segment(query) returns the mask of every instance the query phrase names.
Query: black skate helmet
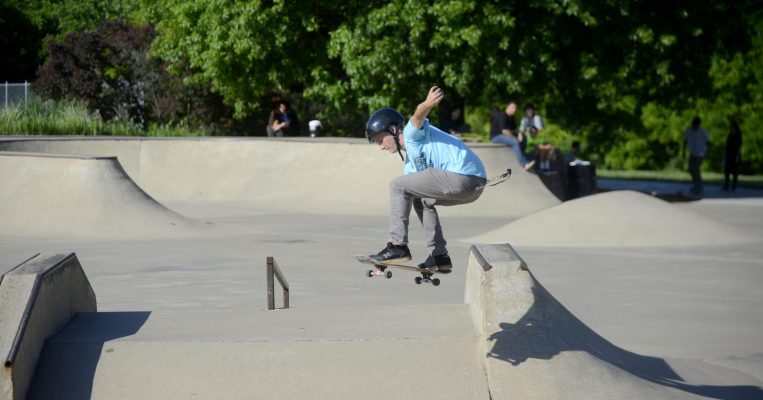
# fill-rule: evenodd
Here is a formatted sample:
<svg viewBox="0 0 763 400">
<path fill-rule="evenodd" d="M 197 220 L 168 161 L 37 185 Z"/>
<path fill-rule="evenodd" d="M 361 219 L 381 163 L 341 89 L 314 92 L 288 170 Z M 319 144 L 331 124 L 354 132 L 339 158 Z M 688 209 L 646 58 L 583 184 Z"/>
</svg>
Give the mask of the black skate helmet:
<svg viewBox="0 0 763 400">
<path fill-rule="evenodd" d="M 403 159 L 400 146 L 397 137 L 402 130 L 405 119 L 403 115 L 394 108 L 384 107 L 374 112 L 370 117 L 366 125 L 366 135 L 369 143 L 373 143 L 374 137 L 379 134 L 385 132 L 389 133 L 394 137 L 398 152 L 400 155 L 401 159 Z M 390 125 L 396 125 L 398 128 L 395 134 L 389 130 Z"/>
<path fill-rule="evenodd" d="M 370 117 L 366 125 L 366 135 L 369 143 L 373 143 L 373 139 L 377 134 L 385 132 L 391 133 L 388 128 L 393 124 L 398 126 L 398 131 L 401 130 L 405 119 L 401 113 L 394 109 L 389 107 L 384 107 L 374 112 Z"/>
</svg>

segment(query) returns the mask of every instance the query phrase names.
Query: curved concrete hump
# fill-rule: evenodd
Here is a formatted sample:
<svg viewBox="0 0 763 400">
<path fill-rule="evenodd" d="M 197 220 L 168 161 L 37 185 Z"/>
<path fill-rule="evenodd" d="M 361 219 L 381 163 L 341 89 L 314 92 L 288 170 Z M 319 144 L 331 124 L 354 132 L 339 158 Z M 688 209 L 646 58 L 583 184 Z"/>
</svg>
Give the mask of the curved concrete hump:
<svg viewBox="0 0 763 400">
<path fill-rule="evenodd" d="M 504 244 L 472 246 L 469 257 L 466 296 L 482 338 L 480 354 L 484 357 L 490 391 L 492 399 L 680 399 L 718 398 L 757 398 L 763 391 L 751 386 L 712 386 L 695 383 L 696 376 L 704 380 L 712 380 L 707 369 L 687 380 L 667 359 L 636 354 L 618 347 L 601 337 L 558 302 L 537 280 L 511 246 Z M 702 370 L 693 364 L 694 371 Z"/>
<path fill-rule="evenodd" d="M 0 227 L 0 234 L 18 236 L 57 236 L 115 238 L 140 236 L 147 237 L 176 234 L 197 224 L 193 221 L 174 212 L 156 201 L 133 182 L 115 157 L 91 157 L 85 156 L 0 152 L 0 220 L 4 221 Z"/>
<path fill-rule="evenodd" d="M 663 246 L 699 246 L 732 244 L 753 241 L 755 237 L 732 226 L 718 222 L 650 196 L 632 191 L 615 191 L 584 197 L 536 212 L 497 229 L 465 240 L 469 242 L 510 242 L 515 245 L 563 247 L 572 246 L 600 247 Z"/>
<path fill-rule="evenodd" d="M 0 150 L 117 156 L 129 174 L 139 186 L 163 203 L 228 203 L 276 211 L 288 211 L 374 215 L 387 213 L 389 181 L 402 174 L 402 164 L 396 156 L 380 150 L 361 139 L 336 139 L 298 140 L 255 138 L 196 138 L 192 139 L 112 138 L 45 138 L 20 139 L 0 141 Z M 469 144 L 485 164 L 489 177 L 499 175 L 511 168 L 514 174 L 507 182 L 488 188 L 477 202 L 467 205 L 442 209 L 446 215 L 495 217 L 513 219 L 560 202 L 548 191 L 538 177 L 521 170 L 508 146 Z"/>
<path fill-rule="evenodd" d="M 474 203 L 452 208 L 453 214 L 458 213 L 477 216 L 491 216 L 508 219 L 515 219 L 560 203 L 559 199 L 550 192 L 537 175 L 525 171 L 518 163 L 513 153 L 509 147 L 500 145 L 470 144 L 471 148 L 482 160 L 487 172 L 488 178 L 494 177 L 506 172 L 507 168 L 512 170 L 512 175 L 508 180 L 495 186 L 485 188 L 481 197 Z M 446 215 L 452 211 L 444 206 L 441 211 Z"/>
<path fill-rule="evenodd" d="M 96 301 L 95 294 L 75 254 L 71 253 L 54 255 L 37 255 L 27 260 L 3 275 L 0 284 L 0 355 L 4 363 L 0 386 L 0 398 L 9 400 L 24 399 L 34 374 L 35 368 L 45 341 L 62 328 L 79 312 L 96 312 Z"/>
</svg>

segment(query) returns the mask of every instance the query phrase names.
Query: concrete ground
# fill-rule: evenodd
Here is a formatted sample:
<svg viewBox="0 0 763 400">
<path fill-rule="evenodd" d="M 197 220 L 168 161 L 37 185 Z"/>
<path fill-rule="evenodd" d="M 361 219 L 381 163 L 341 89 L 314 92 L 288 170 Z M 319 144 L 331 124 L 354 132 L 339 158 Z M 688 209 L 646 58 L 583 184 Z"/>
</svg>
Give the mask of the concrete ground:
<svg viewBox="0 0 763 400">
<path fill-rule="evenodd" d="M 377 252 L 386 242 L 386 186 L 375 181 L 355 188 L 373 197 L 369 212 L 359 212 L 360 206 L 340 203 L 313 190 L 301 193 L 293 181 L 268 182 L 269 190 L 289 190 L 289 198 L 276 198 L 274 209 L 266 207 L 270 199 L 250 204 L 187 201 L 146 192 L 166 207 L 196 222 L 199 227 L 191 235 L 169 235 L 93 236 L 68 237 L 39 230 L 21 235 L 0 228 L 0 266 L 8 268 L 38 252 L 76 251 L 97 295 L 99 311 L 134 311 L 241 309 L 261 310 L 266 306 L 265 257 L 274 256 L 292 287 L 291 307 L 328 308 L 347 306 L 463 304 L 468 238 L 495 231 L 524 216 L 538 215 L 556 204 L 542 196 L 520 205 L 521 197 L 505 201 L 505 214 L 500 199 L 485 200 L 495 212 L 477 211 L 473 208 L 444 210 L 441 215 L 455 269 L 438 287 L 413 284 L 413 274 L 393 270 L 393 279 L 365 278 L 366 266 L 356 263 L 353 256 Z M 746 199 L 715 199 L 674 205 L 682 210 L 748 233 L 753 240 L 735 244 L 692 246 L 630 246 L 624 247 L 515 245 L 535 275 L 564 306 L 597 333 L 619 347 L 638 354 L 688 361 L 686 374 L 707 378 L 707 385 L 722 387 L 763 387 L 763 234 L 763 197 L 744 192 Z M 514 177 L 494 191 L 521 191 L 527 199 L 540 193 L 537 183 L 516 168 Z M 425 258 L 421 227 L 411 222 L 411 248 L 416 261 Z M 152 174 L 137 156 L 124 167 L 140 187 L 146 188 L 134 174 Z M 759 391 L 701 392 L 707 398 L 753 398 Z M 576 235 L 575 226 L 561 221 L 548 235 Z M 720 367 L 734 373 L 722 374 L 706 372 Z M 356 183 L 362 172 L 353 172 L 348 184 Z M 714 232 L 690 232 L 686 235 L 713 236 Z M 303 202 L 300 207 L 284 205 L 286 201 Z M 160 184 L 143 177 L 148 187 Z M 102 215 L 102 224 L 109 224 L 109 215 Z M 501 166 L 492 163 L 488 169 L 499 171 Z M 510 212 L 518 208 L 524 210 L 519 216 Z M 320 205 L 310 212 L 309 203 Z M 246 174 L 246 167 L 235 173 Z M 1 146 L 0 150 L 19 150 Z"/>
</svg>

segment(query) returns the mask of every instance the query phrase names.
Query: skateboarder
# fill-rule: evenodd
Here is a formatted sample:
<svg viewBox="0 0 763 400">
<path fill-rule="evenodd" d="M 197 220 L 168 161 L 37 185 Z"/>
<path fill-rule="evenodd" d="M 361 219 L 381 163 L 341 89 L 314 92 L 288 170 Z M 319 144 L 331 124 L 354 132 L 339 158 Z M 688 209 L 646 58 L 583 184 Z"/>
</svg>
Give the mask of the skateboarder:
<svg viewBox="0 0 763 400">
<path fill-rule="evenodd" d="M 404 175 L 394 179 L 390 184 L 390 212 L 389 241 L 386 247 L 371 257 L 379 261 L 394 262 L 408 261 L 412 258 L 408 245 L 408 227 L 411 208 L 415 211 L 426 233 L 429 256 L 424 263 L 419 264 L 419 268 L 431 268 L 435 266 L 441 271 L 449 271 L 452 267 L 435 205 L 449 206 L 470 203 L 480 198 L 486 178 L 486 172 L 480 159 L 460 140 L 431 125 L 426 117 L 430 111 L 442 101 L 445 93 L 436 86 L 430 89 L 425 100 L 418 105 L 413 115 L 406 125 L 404 116 L 395 109 L 386 107 L 378 110 L 371 115 L 366 126 L 366 135 L 370 143 L 375 143 L 380 149 L 399 154 L 404 161 Z"/>
</svg>

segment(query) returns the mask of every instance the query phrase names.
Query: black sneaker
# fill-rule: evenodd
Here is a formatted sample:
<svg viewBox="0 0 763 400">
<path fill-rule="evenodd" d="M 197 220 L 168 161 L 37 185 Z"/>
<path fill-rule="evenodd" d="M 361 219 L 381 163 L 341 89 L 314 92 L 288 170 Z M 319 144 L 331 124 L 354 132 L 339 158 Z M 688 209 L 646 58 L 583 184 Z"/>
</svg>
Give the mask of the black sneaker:
<svg viewBox="0 0 763 400">
<path fill-rule="evenodd" d="M 411 254 L 409 249 L 407 245 L 394 245 L 388 242 L 385 248 L 375 255 L 371 255 L 370 257 L 378 261 L 386 262 L 391 263 L 407 261 L 411 260 Z"/>
<path fill-rule="evenodd" d="M 446 254 L 442 255 L 438 255 L 433 257 L 431 255 L 427 258 L 425 262 L 418 265 L 419 268 L 426 269 L 432 269 L 434 266 L 440 272 L 450 272 L 452 268 L 452 263 L 450 257 Z"/>
</svg>

